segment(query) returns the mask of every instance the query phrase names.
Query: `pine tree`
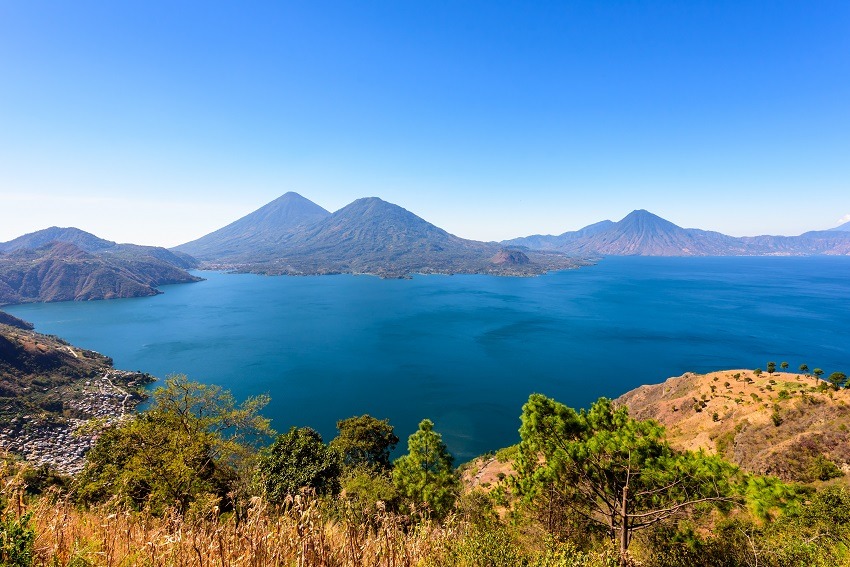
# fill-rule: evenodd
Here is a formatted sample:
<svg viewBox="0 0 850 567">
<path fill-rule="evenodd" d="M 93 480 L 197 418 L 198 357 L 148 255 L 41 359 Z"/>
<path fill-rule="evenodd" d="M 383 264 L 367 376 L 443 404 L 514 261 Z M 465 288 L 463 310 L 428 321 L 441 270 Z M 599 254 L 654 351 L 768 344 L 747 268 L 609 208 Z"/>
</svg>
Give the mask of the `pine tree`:
<svg viewBox="0 0 850 567">
<path fill-rule="evenodd" d="M 426 510 L 435 516 L 442 517 L 449 512 L 454 504 L 459 488 L 459 481 L 453 469 L 453 459 L 439 433 L 435 432 L 433 422 L 427 419 L 420 422 L 418 430 L 408 438 L 408 453 L 394 462 L 393 480 L 399 492 L 415 510 L 424 506 Z"/>
</svg>

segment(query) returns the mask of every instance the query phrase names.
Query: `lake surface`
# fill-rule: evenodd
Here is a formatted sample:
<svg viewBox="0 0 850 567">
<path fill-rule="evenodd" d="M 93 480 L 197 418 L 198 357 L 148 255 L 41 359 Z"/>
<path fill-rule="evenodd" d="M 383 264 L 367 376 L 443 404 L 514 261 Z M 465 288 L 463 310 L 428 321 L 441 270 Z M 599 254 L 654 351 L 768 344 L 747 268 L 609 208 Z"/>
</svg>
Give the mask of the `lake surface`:
<svg viewBox="0 0 850 567">
<path fill-rule="evenodd" d="M 335 435 L 335 420 L 365 413 L 392 421 L 406 451 L 406 439 L 423 417 L 432 419 L 459 461 L 517 442 L 520 408 L 531 392 L 541 392 L 574 407 L 585 407 L 600 396 L 614 397 L 644 383 L 656 383 L 688 371 L 765 367 L 767 360 L 788 361 L 794 370 L 803 362 L 829 372 L 850 369 L 850 258 L 622 258 L 608 258 L 596 266 L 531 278 L 476 276 L 418 276 L 410 280 L 384 280 L 365 276 L 271 277 L 200 272 L 205 282 L 164 287 L 162 296 L 135 299 L 8 306 L 6 311 L 36 324 L 37 331 L 61 336 L 74 344 L 113 356 L 117 368 L 145 371 L 163 377 L 173 372 L 226 387 L 239 398 L 267 392 L 273 398 L 265 413 L 279 432 L 293 425 L 314 427 L 328 440 Z"/>
</svg>

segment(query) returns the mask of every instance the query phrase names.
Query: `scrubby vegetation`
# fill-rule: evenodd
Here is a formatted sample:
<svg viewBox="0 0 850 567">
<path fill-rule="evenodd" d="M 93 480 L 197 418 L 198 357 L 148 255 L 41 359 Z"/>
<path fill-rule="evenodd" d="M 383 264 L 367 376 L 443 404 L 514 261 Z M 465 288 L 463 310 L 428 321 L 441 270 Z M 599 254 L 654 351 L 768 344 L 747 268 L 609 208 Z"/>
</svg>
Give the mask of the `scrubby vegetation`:
<svg viewBox="0 0 850 567">
<path fill-rule="evenodd" d="M 850 565 L 850 491 L 838 480 L 812 485 L 788 484 L 775 478 L 749 473 L 717 455 L 674 448 L 658 421 L 633 419 L 626 407 L 602 398 L 587 410 L 575 410 L 536 393 L 523 406 L 520 444 L 479 460 L 493 468 L 482 483 L 462 479 L 485 477 L 472 463 L 456 470 L 435 424 L 426 419 L 408 439 L 407 453 L 391 463 L 390 455 L 399 440 L 389 422 L 364 415 L 338 421 L 339 436 L 327 443 L 311 428 L 295 428 L 276 436 L 260 413 L 267 399 L 255 398 L 238 405 L 228 392 L 173 376 L 155 394 L 150 408 L 103 429 L 79 476 L 68 480 L 44 468 L 35 471 L 7 458 L 0 463 L 0 566 L 260 566 L 585 567 L 627 565 L 651 567 Z M 821 464 L 807 474 L 820 478 L 836 476 L 830 461 L 814 459 Z"/>
<path fill-rule="evenodd" d="M 688 373 L 659 384 L 640 387 L 618 398 L 617 403 L 627 406 L 632 417 L 655 419 L 665 426 L 666 436 L 674 448 L 705 451 L 718 454 L 749 472 L 775 476 L 787 482 L 810 482 L 844 474 L 843 470 L 850 470 L 850 390 L 843 388 L 836 390 L 831 383 L 814 375 L 779 372 L 758 376 L 751 370 L 715 372 L 703 375 Z"/>
</svg>

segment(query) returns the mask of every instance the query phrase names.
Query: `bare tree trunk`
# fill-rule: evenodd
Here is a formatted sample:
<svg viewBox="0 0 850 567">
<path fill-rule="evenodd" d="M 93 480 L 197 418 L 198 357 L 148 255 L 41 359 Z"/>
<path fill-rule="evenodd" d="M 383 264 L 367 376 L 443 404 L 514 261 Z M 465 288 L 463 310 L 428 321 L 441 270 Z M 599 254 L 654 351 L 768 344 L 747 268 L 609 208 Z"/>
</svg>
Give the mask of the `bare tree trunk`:
<svg viewBox="0 0 850 567">
<path fill-rule="evenodd" d="M 628 485 L 623 487 L 622 502 L 620 512 L 620 517 L 621 529 L 619 551 L 620 558 L 619 561 L 621 567 L 626 567 L 627 563 L 627 551 L 629 544 L 629 526 L 627 510 L 628 489 Z"/>
</svg>

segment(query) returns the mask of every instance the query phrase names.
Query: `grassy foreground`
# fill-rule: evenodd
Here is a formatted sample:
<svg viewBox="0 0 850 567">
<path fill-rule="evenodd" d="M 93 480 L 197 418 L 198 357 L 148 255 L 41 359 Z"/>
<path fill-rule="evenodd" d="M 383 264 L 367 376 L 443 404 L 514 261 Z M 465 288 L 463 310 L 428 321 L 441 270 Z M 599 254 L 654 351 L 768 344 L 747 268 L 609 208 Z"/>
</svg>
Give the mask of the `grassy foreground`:
<svg viewBox="0 0 850 567">
<path fill-rule="evenodd" d="M 332 567 L 471 566 L 591 566 L 617 565 L 613 548 L 581 553 L 573 545 L 550 542 L 547 548 L 535 550 L 495 520 L 475 516 L 480 510 L 460 509 L 441 521 L 421 520 L 413 524 L 407 517 L 382 510 L 380 506 L 368 512 L 368 518 L 351 510 L 346 513 L 329 501 L 308 494 L 296 496 L 279 509 L 255 497 L 245 517 L 238 521 L 233 514 L 221 515 L 213 508 L 206 514 L 181 515 L 176 512 L 159 516 L 106 504 L 87 508 L 80 507 L 54 493 L 28 499 L 19 473 L 4 483 L 1 496 L 8 506 L 4 514 L 4 565 L 17 565 L 85 567 L 171 566 Z M 9 554 L 11 525 L 24 528 L 16 533 L 19 543 L 30 537 L 32 554 Z"/>
</svg>

